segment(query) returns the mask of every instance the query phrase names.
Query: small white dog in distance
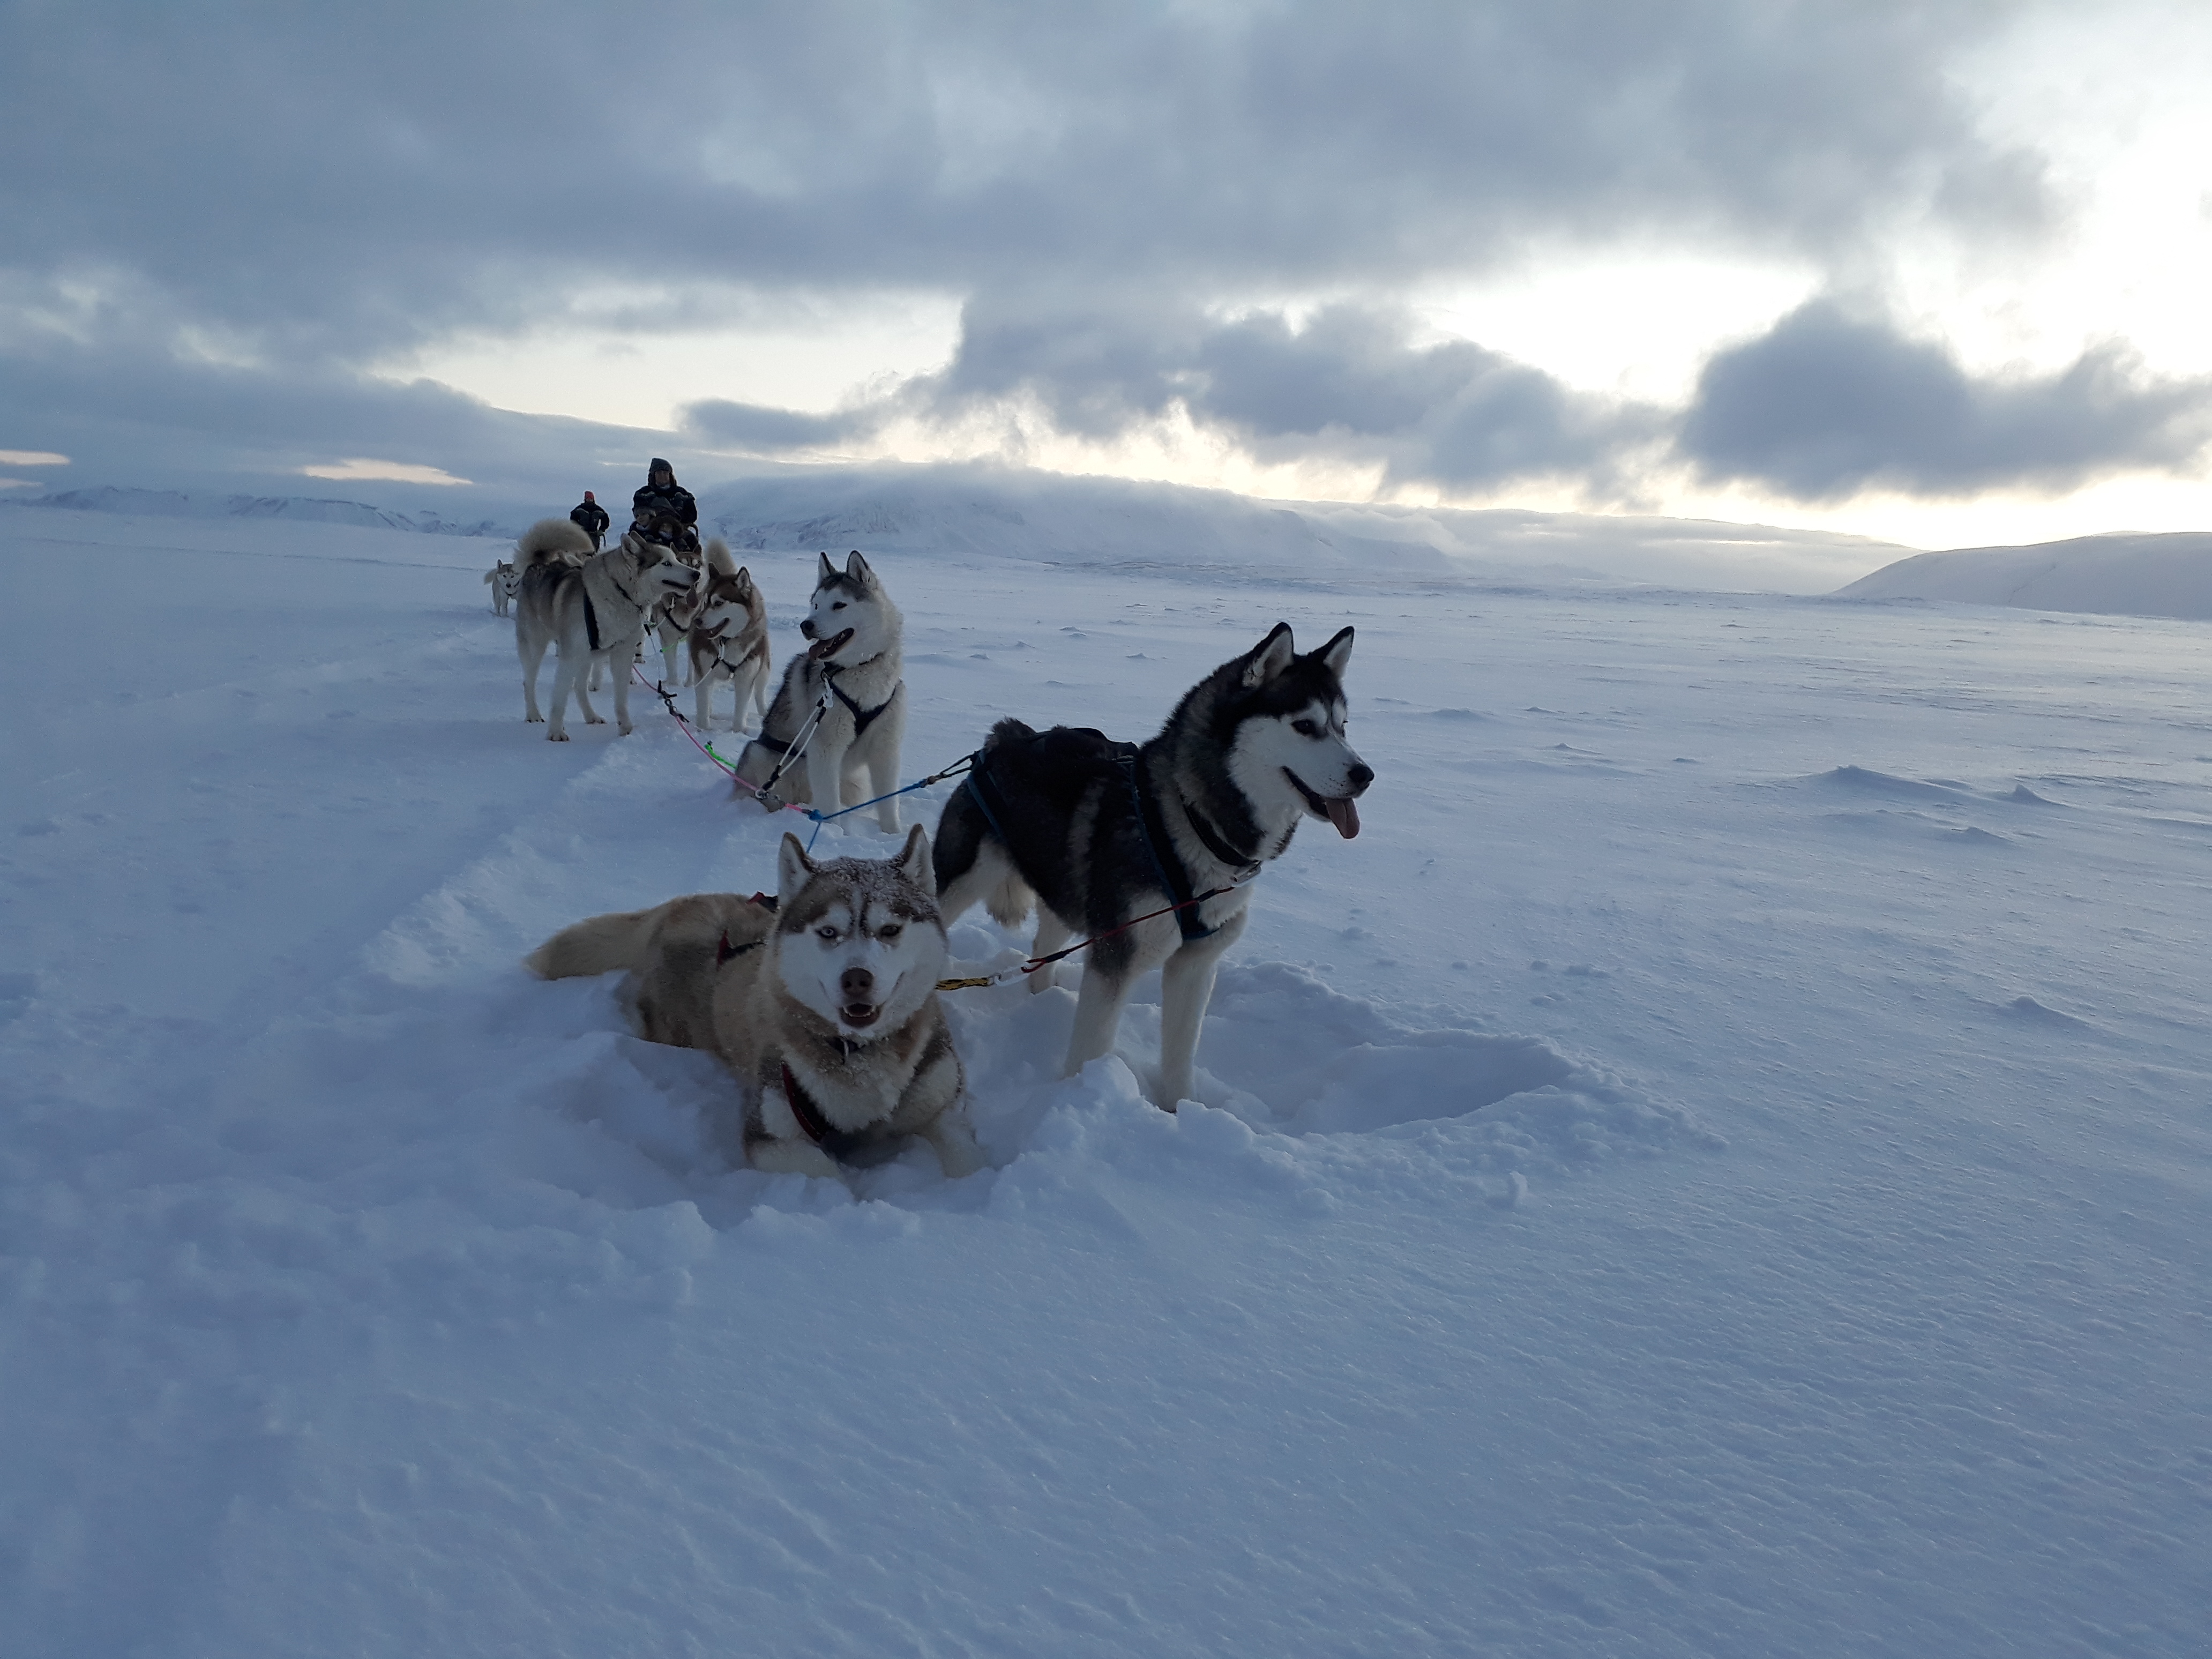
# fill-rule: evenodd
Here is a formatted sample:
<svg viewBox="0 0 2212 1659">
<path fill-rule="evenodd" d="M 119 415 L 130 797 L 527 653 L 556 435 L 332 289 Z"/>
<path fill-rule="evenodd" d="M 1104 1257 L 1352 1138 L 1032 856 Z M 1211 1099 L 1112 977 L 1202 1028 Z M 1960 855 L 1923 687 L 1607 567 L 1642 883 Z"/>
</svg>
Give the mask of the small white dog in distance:
<svg viewBox="0 0 2212 1659">
<path fill-rule="evenodd" d="M 490 586 L 493 608 L 495 615 L 503 617 L 507 616 L 519 583 L 519 574 L 513 562 L 501 561 L 483 576 L 483 581 Z"/>
<path fill-rule="evenodd" d="M 647 1040 L 706 1050 L 720 1057 L 738 1082 L 739 1127 L 746 1157 L 755 1169 L 834 1177 L 841 1158 L 865 1158 L 910 1135 L 927 1141 L 949 1179 L 972 1173 L 984 1164 L 964 1110 L 963 1073 L 936 988 L 950 957 L 924 829 L 916 825 L 896 859 L 814 861 L 789 834 L 781 842 L 775 906 L 732 894 L 692 895 L 647 910 L 594 917 L 557 933 L 526 960 L 531 971 L 547 980 L 628 969 L 627 993 Z"/>
<path fill-rule="evenodd" d="M 809 651 L 791 659 L 758 736 L 747 744 L 738 763 L 736 789 L 753 797 L 781 768 L 773 793 L 783 803 L 811 804 L 825 813 L 875 799 L 877 823 L 889 834 L 901 828 L 896 797 L 906 705 L 902 678 L 902 617 L 864 557 L 856 550 L 842 571 L 822 553 L 817 586 L 800 632 L 811 643 Z M 804 757 L 792 757 L 793 747 L 804 741 Z"/>
</svg>

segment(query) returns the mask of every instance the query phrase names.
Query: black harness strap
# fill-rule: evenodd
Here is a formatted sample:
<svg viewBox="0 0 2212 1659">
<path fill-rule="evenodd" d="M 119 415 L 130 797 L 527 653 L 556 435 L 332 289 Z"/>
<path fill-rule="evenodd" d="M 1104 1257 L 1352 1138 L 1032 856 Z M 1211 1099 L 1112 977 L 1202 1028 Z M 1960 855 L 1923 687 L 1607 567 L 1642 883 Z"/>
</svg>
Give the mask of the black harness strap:
<svg viewBox="0 0 2212 1659">
<path fill-rule="evenodd" d="M 1157 799 L 1144 778 L 1138 745 L 1121 743 L 1116 757 L 1138 815 L 1141 834 L 1155 871 L 1176 907 L 1175 916 L 1186 945 L 1208 938 L 1218 930 L 1206 927 L 1199 915 L 1200 906 L 1194 902 L 1195 890 L 1179 855 L 1176 853 Z"/>
<path fill-rule="evenodd" d="M 1240 851 L 1230 843 L 1226 836 L 1187 801 L 1182 803 L 1188 821 L 1201 842 L 1214 858 L 1237 872 L 1237 878 L 1241 880 L 1257 872 L 1261 863 L 1255 856 Z"/>
<path fill-rule="evenodd" d="M 586 586 L 581 589 L 589 647 L 594 653 L 601 650 L 601 636 L 595 610 Z"/>
<path fill-rule="evenodd" d="M 874 709 L 866 710 L 837 684 L 835 675 L 837 671 L 824 669 L 824 682 L 835 696 L 854 717 L 856 738 L 864 734 L 871 725 L 885 712 L 902 688 L 902 680 L 896 684 L 890 696 Z"/>
<path fill-rule="evenodd" d="M 841 1131 L 830 1123 L 804 1091 L 787 1062 L 781 1066 L 782 1082 L 793 1117 L 810 1140 L 831 1158 L 842 1158 L 861 1144 L 866 1137 Z"/>
<path fill-rule="evenodd" d="M 969 757 L 971 763 L 964 785 L 981 812 L 988 828 L 1011 855 L 1012 849 L 1000 817 L 1004 802 L 994 782 L 988 776 L 986 758 L 988 750 L 979 750 Z"/>
</svg>

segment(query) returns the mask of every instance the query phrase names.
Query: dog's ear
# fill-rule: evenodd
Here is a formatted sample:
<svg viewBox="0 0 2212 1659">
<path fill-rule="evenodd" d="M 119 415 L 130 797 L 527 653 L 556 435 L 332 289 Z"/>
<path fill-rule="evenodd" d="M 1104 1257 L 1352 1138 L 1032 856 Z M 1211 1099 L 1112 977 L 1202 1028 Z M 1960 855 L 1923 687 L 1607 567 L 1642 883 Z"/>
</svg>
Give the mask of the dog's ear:
<svg viewBox="0 0 2212 1659">
<path fill-rule="evenodd" d="M 917 823 L 911 827 L 905 846 L 894 863 L 899 874 L 923 892 L 933 896 L 936 892 L 931 844 L 924 826 Z"/>
<path fill-rule="evenodd" d="M 856 550 L 850 552 L 844 574 L 849 579 L 866 589 L 873 587 L 874 580 L 872 570 L 860 551 Z"/>
<path fill-rule="evenodd" d="M 755 586 L 748 567 L 740 566 L 737 570 L 735 579 L 738 592 L 741 600 L 749 602 L 755 590 Z"/>
<path fill-rule="evenodd" d="M 1291 628 L 1287 623 L 1279 623 L 1267 636 L 1249 656 L 1242 677 L 1242 684 L 1247 689 L 1254 689 L 1280 674 L 1289 666 L 1296 653 Z"/>
<path fill-rule="evenodd" d="M 783 836 L 778 853 L 778 890 L 780 905 L 786 908 L 786 914 L 816 870 L 816 866 L 795 836 L 787 831 Z"/>
<path fill-rule="evenodd" d="M 839 573 L 825 550 L 818 552 L 819 569 L 817 580 L 817 588 L 829 584 L 836 580 Z"/>
<path fill-rule="evenodd" d="M 1340 683 L 1348 663 L 1353 641 L 1354 629 L 1347 625 L 1316 653 L 1322 666 Z"/>
</svg>

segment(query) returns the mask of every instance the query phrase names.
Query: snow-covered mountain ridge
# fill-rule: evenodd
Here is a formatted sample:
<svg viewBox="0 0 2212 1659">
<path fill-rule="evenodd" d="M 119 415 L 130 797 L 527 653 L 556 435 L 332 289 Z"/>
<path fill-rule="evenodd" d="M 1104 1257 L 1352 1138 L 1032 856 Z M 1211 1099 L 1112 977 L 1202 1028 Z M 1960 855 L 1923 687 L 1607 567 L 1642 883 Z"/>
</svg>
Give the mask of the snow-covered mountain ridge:
<svg viewBox="0 0 2212 1659">
<path fill-rule="evenodd" d="M 520 526 L 485 518 L 450 520 L 434 510 L 404 512 L 348 500 L 161 490 L 125 487 L 104 486 L 60 492 L 7 502 L 12 506 L 169 518 L 285 520 L 451 536 L 509 538 L 520 534 Z"/>
<path fill-rule="evenodd" d="M 1879 569 L 1840 590 L 1840 598 L 1946 600 L 2046 611 L 2212 620 L 2212 532 L 2156 534 L 2116 533 L 2020 546 L 1980 548 L 1918 554 Z"/>
</svg>

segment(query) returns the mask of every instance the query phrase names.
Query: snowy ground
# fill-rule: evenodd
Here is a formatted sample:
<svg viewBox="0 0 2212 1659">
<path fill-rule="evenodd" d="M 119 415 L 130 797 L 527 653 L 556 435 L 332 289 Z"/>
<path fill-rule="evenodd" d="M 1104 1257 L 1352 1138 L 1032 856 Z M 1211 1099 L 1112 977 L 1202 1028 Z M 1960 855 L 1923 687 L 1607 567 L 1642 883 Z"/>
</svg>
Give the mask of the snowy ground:
<svg viewBox="0 0 2212 1659">
<path fill-rule="evenodd" d="M 481 544 L 345 527 L 46 513 L 0 521 L 10 603 L 0 877 L 0 1614 L 13 1656 L 856 1654 L 2202 1655 L 2212 1598 L 2212 708 L 2203 624 L 1803 599 L 1488 588 L 1445 574 L 1084 569 L 887 553 L 881 565 L 908 616 L 909 776 L 963 753 L 1001 711 L 1146 735 L 1187 684 L 1286 617 L 1308 645 L 1356 622 L 1353 738 L 1380 773 L 1353 843 L 1309 829 L 1263 883 L 1200 1050 L 1212 1109 L 1153 1112 L 1120 1061 L 1056 1081 L 1072 996 L 963 993 L 955 1017 L 994 1170 L 947 1184 L 923 1153 L 839 1188 L 725 1169 L 704 1146 L 714 1069 L 624 1033 L 607 982 L 535 983 L 515 958 L 562 923 L 687 890 L 769 884 L 774 836 L 645 701 L 636 736 L 525 727 L 509 629 L 487 612 Z M 775 554 L 757 567 L 787 641 L 812 556 Z"/>
</svg>

